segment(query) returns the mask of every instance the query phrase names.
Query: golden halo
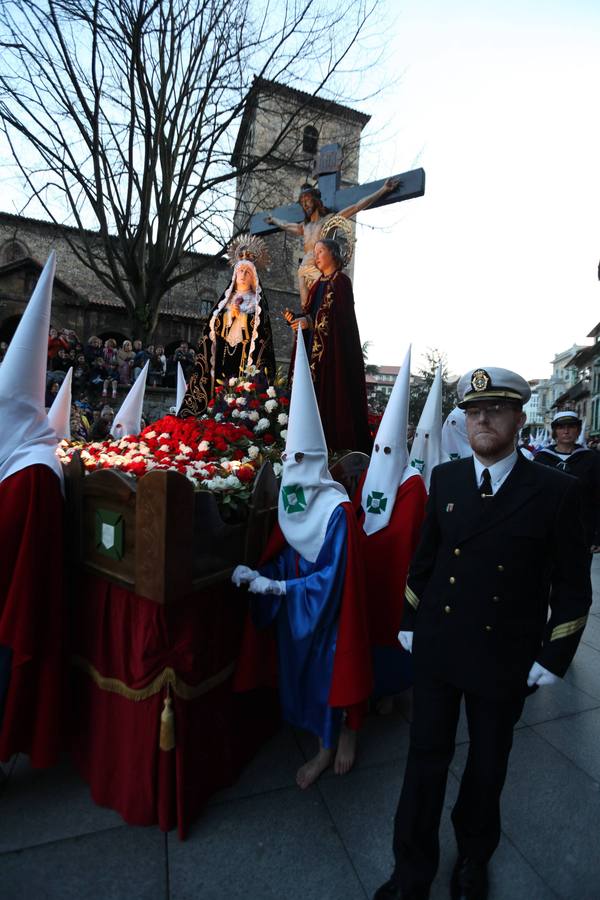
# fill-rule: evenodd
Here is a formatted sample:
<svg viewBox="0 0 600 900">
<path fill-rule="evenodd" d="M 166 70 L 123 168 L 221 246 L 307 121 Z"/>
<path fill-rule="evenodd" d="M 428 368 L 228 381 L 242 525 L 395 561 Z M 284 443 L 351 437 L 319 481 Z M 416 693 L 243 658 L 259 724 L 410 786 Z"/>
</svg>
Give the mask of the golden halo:
<svg viewBox="0 0 600 900">
<path fill-rule="evenodd" d="M 227 254 L 231 266 L 233 266 L 242 259 L 247 259 L 254 263 L 257 268 L 266 268 L 271 263 L 269 252 L 265 243 L 260 237 L 248 233 L 244 233 L 233 239 L 227 248 Z"/>
<path fill-rule="evenodd" d="M 339 244 L 344 266 L 347 266 L 352 258 L 355 242 L 352 226 L 348 219 L 338 214 L 331 214 L 325 217 L 323 225 L 320 232 L 320 238 L 335 240 Z"/>
</svg>

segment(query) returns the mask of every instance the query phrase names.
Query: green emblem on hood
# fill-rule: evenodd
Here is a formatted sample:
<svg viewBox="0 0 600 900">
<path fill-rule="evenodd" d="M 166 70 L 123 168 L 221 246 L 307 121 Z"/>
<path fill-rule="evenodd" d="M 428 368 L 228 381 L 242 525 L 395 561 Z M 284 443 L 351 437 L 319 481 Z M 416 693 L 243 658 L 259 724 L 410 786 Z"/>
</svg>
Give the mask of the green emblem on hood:
<svg viewBox="0 0 600 900">
<path fill-rule="evenodd" d="M 423 472 L 425 463 L 424 460 L 419 459 L 415 458 L 416 459 L 411 460 L 411 466 L 417 469 L 421 475 Z"/>
<path fill-rule="evenodd" d="M 373 491 L 368 495 L 367 502 L 367 512 L 374 514 L 380 514 L 385 511 L 388 500 L 382 492 Z"/>
<path fill-rule="evenodd" d="M 286 486 L 282 488 L 282 496 L 284 508 L 286 513 L 291 514 L 305 510 L 307 506 L 307 503 L 302 485 L 293 485 L 291 486 Z"/>
</svg>

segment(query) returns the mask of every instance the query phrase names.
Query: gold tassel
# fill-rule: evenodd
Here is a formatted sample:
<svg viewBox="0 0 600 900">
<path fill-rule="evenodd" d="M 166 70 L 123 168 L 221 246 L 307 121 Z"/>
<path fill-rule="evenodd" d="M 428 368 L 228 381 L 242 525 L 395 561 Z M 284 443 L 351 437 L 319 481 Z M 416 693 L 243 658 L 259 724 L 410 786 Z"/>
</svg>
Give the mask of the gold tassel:
<svg viewBox="0 0 600 900">
<path fill-rule="evenodd" d="M 175 746 L 174 713 L 172 707 L 172 702 L 169 691 L 164 700 L 164 706 L 161 713 L 160 734 L 159 745 L 161 750 L 168 751 L 173 750 Z"/>
</svg>

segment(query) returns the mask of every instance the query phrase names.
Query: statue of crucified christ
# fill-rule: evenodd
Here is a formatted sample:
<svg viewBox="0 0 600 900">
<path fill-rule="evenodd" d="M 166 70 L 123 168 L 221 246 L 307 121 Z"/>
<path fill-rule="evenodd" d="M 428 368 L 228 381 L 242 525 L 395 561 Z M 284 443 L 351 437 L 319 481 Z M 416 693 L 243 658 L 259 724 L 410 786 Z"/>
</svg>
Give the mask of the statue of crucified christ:
<svg viewBox="0 0 600 900">
<path fill-rule="evenodd" d="M 298 270 L 298 279 L 301 302 L 304 307 L 310 286 L 321 276 L 314 263 L 314 248 L 321 235 L 321 230 L 328 212 L 322 204 L 320 189 L 306 183 L 301 189 L 298 201 L 304 212 L 304 223 L 290 223 L 269 215 L 263 219 L 267 224 L 276 226 L 287 233 L 304 237 L 304 254 Z M 377 201 L 386 194 L 395 190 L 400 184 L 400 179 L 388 178 L 378 190 L 347 207 L 341 210 L 336 214 L 345 218 L 350 218 Z"/>
</svg>

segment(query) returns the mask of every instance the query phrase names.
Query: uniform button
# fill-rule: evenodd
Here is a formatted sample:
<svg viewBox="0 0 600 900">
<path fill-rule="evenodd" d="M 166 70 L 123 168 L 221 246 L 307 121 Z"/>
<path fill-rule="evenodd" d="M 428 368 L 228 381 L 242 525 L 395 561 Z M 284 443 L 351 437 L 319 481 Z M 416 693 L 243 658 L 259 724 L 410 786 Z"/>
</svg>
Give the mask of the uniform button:
<svg viewBox="0 0 600 900">
<path fill-rule="evenodd" d="M 502 572 L 504 571 L 504 566 L 501 564 L 500 563 L 497 567 L 497 571 Z"/>
<path fill-rule="evenodd" d="M 456 580 L 454 576 L 450 576 L 449 581 L 449 583 L 453 585 L 454 584 L 456 583 Z"/>
<path fill-rule="evenodd" d="M 448 614 L 449 613 L 451 612 L 451 607 L 447 605 L 444 608 L 444 612 Z"/>
<path fill-rule="evenodd" d="M 454 552 L 454 555 L 458 557 L 459 556 L 461 555 L 461 551 L 460 548 L 455 548 L 453 552 Z"/>
<path fill-rule="evenodd" d="M 492 630 L 492 626 L 486 624 L 485 629 L 487 632 L 491 632 Z"/>
<path fill-rule="evenodd" d="M 492 598 L 493 602 L 499 602 L 501 598 L 498 596 L 493 596 Z"/>
</svg>

